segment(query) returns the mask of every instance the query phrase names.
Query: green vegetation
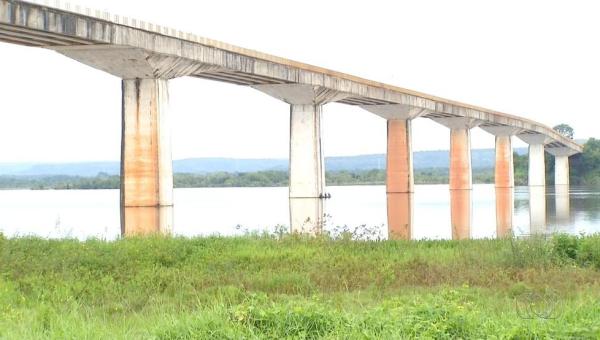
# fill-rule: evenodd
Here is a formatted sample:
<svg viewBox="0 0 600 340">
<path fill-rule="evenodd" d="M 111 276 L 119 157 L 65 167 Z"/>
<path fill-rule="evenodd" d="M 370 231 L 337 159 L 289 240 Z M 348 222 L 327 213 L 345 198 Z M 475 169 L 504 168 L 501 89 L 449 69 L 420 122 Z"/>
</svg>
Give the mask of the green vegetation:
<svg viewBox="0 0 600 340">
<path fill-rule="evenodd" d="M 284 171 L 263 171 L 247 173 L 231 173 L 219 172 L 207 174 L 174 174 L 174 187 L 179 188 L 230 187 L 283 187 L 288 185 L 288 173 Z M 100 174 L 94 177 L 60 176 L 0 176 L 0 189 L 31 189 L 36 190 L 53 189 L 58 190 L 81 189 L 119 189 L 119 176 L 112 176 L 104 174 Z M 326 177 L 327 184 L 334 186 L 357 185 L 385 185 L 385 170 L 370 170 L 368 171 L 345 171 L 327 172 Z M 431 168 L 433 169 L 422 169 L 415 171 L 415 181 L 419 184 L 436 184 L 448 182 L 448 169 Z M 494 177 L 493 169 L 475 169 L 473 174 L 475 183 L 493 183 Z"/>
<path fill-rule="evenodd" d="M 6 239 L 0 235 L 0 339 L 279 339 L 308 339 L 501 338 L 524 339 L 567 338 L 587 339 L 600 337 L 600 236 L 582 238 L 565 236 L 524 239 L 453 241 L 351 241 L 352 236 L 305 238 L 296 235 L 195 238 L 147 238 L 119 240 L 114 242 L 92 240 L 82 243 L 74 240 Z"/>
<path fill-rule="evenodd" d="M 595 186 L 600 185 L 600 140 L 591 138 L 584 145 L 584 149 L 581 154 L 575 155 L 570 158 L 570 182 L 574 185 L 584 185 Z M 514 153 L 515 177 L 515 184 L 520 185 L 527 185 L 528 159 L 526 155 L 520 156 Z M 547 184 L 554 184 L 554 157 L 546 152 L 546 178 Z"/>
</svg>

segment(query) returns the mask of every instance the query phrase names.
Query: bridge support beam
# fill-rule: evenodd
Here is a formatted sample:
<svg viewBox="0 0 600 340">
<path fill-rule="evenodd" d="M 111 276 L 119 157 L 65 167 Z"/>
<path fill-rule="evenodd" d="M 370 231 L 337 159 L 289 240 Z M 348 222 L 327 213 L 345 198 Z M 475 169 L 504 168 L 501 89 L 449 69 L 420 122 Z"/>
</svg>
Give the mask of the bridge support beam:
<svg viewBox="0 0 600 340">
<path fill-rule="evenodd" d="M 412 238 L 414 199 L 414 183 L 412 141 L 412 119 L 427 113 L 425 109 L 405 104 L 386 104 L 382 105 L 365 105 L 360 107 L 387 120 L 387 147 L 386 180 L 388 227 L 388 239 L 403 239 L 408 240 Z"/>
<path fill-rule="evenodd" d="M 289 182 L 290 214 L 292 231 L 303 233 L 319 233 L 322 226 L 324 215 L 324 201 L 325 179 L 324 158 L 321 146 L 321 115 L 322 109 L 321 105 L 291 105 L 290 116 L 290 145 Z"/>
<path fill-rule="evenodd" d="M 173 225 L 173 175 L 171 153 L 170 128 L 168 120 L 168 85 L 167 80 L 157 79 L 124 79 L 122 83 L 122 141 L 121 164 L 121 227 L 123 236 L 141 235 L 156 233 L 170 233 Z"/>
<path fill-rule="evenodd" d="M 481 128 L 495 136 L 495 181 L 496 203 L 496 235 L 500 238 L 509 236 L 512 230 L 513 225 L 514 203 L 514 167 L 513 156 L 512 137 L 521 131 L 520 129 L 506 126 L 482 126 Z"/>
<path fill-rule="evenodd" d="M 569 186 L 570 182 L 569 176 L 570 176 L 569 156 L 565 155 L 559 155 L 555 157 L 555 186 Z"/>
<path fill-rule="evenodd" d="M 411 120 L 388 120 L 387 125 L 387 177 L 386 181 L 387 201 L 388 223 L 388 234 L 390 239 L 403 239 L 408 240 L 412 237 L 414 189 L 413 163 L 411 125 Z"/>
<path fill-rule="evenodd" d="M 453 239 L 470 239 L 472 210 L 472 174 L 471 161 L 470 130 L 474 127 L 478 126 L 481 122 L 477 120 L 468 118 L 457 117 L 455 118 L 443 118 L 435 119 L 435 121 L 446 126 L 451 129 L 450 134 L 450 158 L 449 181 L 451 204 L 451 222 Z"/>
<path fill-rule="evenodd" d="M 256 85 L 252 87 L 275 98 L 290 104 L 290 176 L 289 185 L 290 225 L 291 231 L 295 233 L 316 234 L 320 233 L 324 227 L 325 219 L 324 201 L 327 196 L 325 192 L 325 174 L 324 155 L 322 149 L 321 128 L 322 108 L 324 104 L 346 98 L 346 94 L 316 86 L 293 84 L 273 84 L 271 85 Z"/>
<path fill-rule="evenodd" d="M 546 183 L 545 174 L 545 145 L 551 141 L 550 137 L 540 134 L 519 134 L 518 137 L 529 144 L 529 169 L 528 174 L 530 214 L 530 233 L 535 234 L 544 233 L 546 228 L 546 191 L 545 187 Z"/>
</svg>

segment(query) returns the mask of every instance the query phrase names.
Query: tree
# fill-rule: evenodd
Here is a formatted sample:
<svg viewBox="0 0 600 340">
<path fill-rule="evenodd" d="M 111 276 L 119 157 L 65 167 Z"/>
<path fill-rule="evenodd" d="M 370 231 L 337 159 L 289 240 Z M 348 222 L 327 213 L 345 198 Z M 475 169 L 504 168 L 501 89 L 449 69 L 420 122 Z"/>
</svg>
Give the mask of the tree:
<svg viewBox="0 0 600 340">
<path fill-rule="evenodd" d="M 573 139 L 574 137 L 574 131 L 572 127 L 566 124 L 562 124 L 555 126 L 553 129 L 564 136 L 568 138 Z"/>
</svg>

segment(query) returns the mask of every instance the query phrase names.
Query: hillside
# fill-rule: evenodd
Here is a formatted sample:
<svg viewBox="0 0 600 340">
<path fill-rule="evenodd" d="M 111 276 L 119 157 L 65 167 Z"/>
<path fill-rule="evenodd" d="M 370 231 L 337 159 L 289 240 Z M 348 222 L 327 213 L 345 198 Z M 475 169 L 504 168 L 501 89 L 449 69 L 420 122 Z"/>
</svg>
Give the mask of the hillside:
<svg viewBox="0 0 600 340">
<path fill-rule="evenodd" d="M 91 177 L 101 173 L 112 175 L 118 175 L 120 170 L 119 162 L 112 161 L 104 162 L 58 163 L 0 163 L 0 175 L 19 176 L 31 176 L 58 175 Z M 196 173 L 200 174 L 218 172 L 252 172 L 273 170 L 284 171 L 288 170 L 288 159 L 242 159 L 220 158 L 195 158 L 174 161 L 174 173 Z M 385 169 L 385 155 L 381 154 L 337 157 L 327 157 L 326 162 L 327 171 Z M 414 153 L 414 169 L 448 168 L 449 160 L 448 150 L 441 151 L 422 151 Z M 477 149 L 472 151 L 472 163 L 474 168 L 492 168 L 494 164 L 494 149 Z M 520 148 L 515 150 L 519 155 L 527 154 L 527 149 Z"/>
</svg>

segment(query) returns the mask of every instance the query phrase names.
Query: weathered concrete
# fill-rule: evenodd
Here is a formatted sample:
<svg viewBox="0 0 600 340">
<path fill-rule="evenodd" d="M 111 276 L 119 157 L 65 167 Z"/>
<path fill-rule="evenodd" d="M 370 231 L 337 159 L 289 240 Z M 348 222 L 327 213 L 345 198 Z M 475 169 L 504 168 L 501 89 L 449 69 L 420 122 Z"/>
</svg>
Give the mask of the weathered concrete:
<svg viewBox="0 0 600 340">
<path fill-rule="evenodd" d="M 560 147 L 556 148 L 550 148 L 546 150 L 555 157 L 555 186 L 570 186 L 570 172 L 569 157 L 577 153 L 571 149 L 564 147 Z"/>
<path fill-rule="evenodd" d="M 292 232 L 307 233 L 320 233 L 324 222 L 325 176 L 324 157 L 322 150 L 321 127 L 322 106 L 326 103 L 343 99 L 345 95 L 320 87 L 292 84 L 281 84 L 279 85 L 258 85 L 252 87 L 258 90 L 278 99 L 290 104 L 290 177 L 289 186 L 290 208 L 290 223 Z"/>
<path fill-rule="evenodd" d="M 507 187 L 497 187 L 495 191 L 496 201 L 496 233 L 498 238 L 503 238 L 511 236 L 513 226 L 514 204 L 514 189 Z"/>
<path fill-rule="evenodd" d="M 123 80 L 122 137 L 121 183 L 121 211 L 122 233 L 126 235 L 143 234 L 160 232 L 167 233 L 172 229 L 173 183 L 173 175 L 171 153 L 170 128 L 168 118 L 168 85 L 166 80 L 152 79 Z"/>
<path fill-rule="evenodd" d="M 387 200 L 388 234 L 391 239 L 411 239 L 412 233 L 414 190 L 414 182 L 411 120 L 428 113 L 428 110 L 404 104 L 389 104 L 387 105 L 364 105 L 360 107 L 387 120 L 387 157 L 386 182 Z"/>
<path fill-rule="evenodd" d="M 324 159 L 321 147 L 321 105 L 291 105 L 290 124 L 290 173 L 289 188 L 291 225 L 294 232 L 316 232 L 320 231 L 324 214 L 323 199 L 325 187 L 325 178 Z"/>
<path fill-rule="evenodd" d="M 546 232 L 547 223 L 546 208 L 546 186 L 529 186 L 529 193 L 530 215 L 530 234 L 542 234 Z"/>
<path fill-rule="evenodd" d="M 528 180 L 529 186 L 545 186 L 545 159 L 544 144 L 533 144 L 529 146 L 529 163 Z"/>
<path fill-rule="evenodd" d="M 471 152 L 470 139 L 470 130 L 483 122 L 468 118 L 455 117 L 453 118 L 445 118 L 433 119 L 439 123 L 450 128 L 450 156 L 449 183 L 451 203 L 451 222 L 453 239 L 465 239 L 470 237 L 472 213 L 472 194 L 471 196 L 472 184 Z"/>
<path fill-rule="evenodd" d="M 388 234 L 389 239 L 398 240 L 410 240 L 412 237 L 414 206 L 414 194 L 409 192 L 403 193 L 393 193 L 387 192 Z"/>
<path fill-rule="evenodd" d="M 413 198 L 414 186 L 411 124 L 411 120 L 388 120 L 387 125 L 387 178 L 386 182 L 389 237 L 393 239 L 410 239 L 412 234 L 413 206 Z"/>
<path fill-rule="evenodd" d="M 545 145 L 549 143 L 552 140 L 543 134 L 530 134 L 526 133 L 524 134 L 519 134 L 518 137 L 529 144 L 529 163 L 528 180 L 529 186 L 545 186 L 546 181 L 545 178 Z"/>
<path fill-rule="evenodd" d="M 411 120 L 388 120 L 387 125 L 387 174 L 386 189 L 388 193 L 414 193 L 413 155 L 412 150 Z"/>
<path fill-rule="evenodd" d="M 569 178 L 570 174 L 569 157 L 567 156 L 555 156 L 555 186 L 569 186 L 570 182 Z"/>
<path fill-rule="evenodd" d="M 133 75 L 144 78 L 171 78 L 185 76 L 198 77 L 242 85 L 298 84 L 317 87 L 327 91 L 333 91 L 344 97 L 338 102 L 358 106 L 402 105 L 411 110 L 423 111 L 429 118 L 458 117 L 476 119 L 496 125 L 517 127 L 529 132 L 545 135 L 552 140 L 553 147 L 566 147 L 581 153 L 582 147 L 548 127 L 533 121 L 487 109 L 369 80 L 239 47 L 142 21 L 70 5 L 63 3 L 54 8 L 47 5 L 15 0 L 0 0 L 0 41 L 23 45 L 50 48 L 96 68 L 127 78 Z"/>
<path fill-rule="evenodd" d="M 494 135 L 495 137 L 495 184 L 496 188 L 514 188 L 514 167 L 513 158 L 512 137 L 521 131 L 521 129 L 501 126 L 481 126 L 482 129 Z"/>
</svg>

